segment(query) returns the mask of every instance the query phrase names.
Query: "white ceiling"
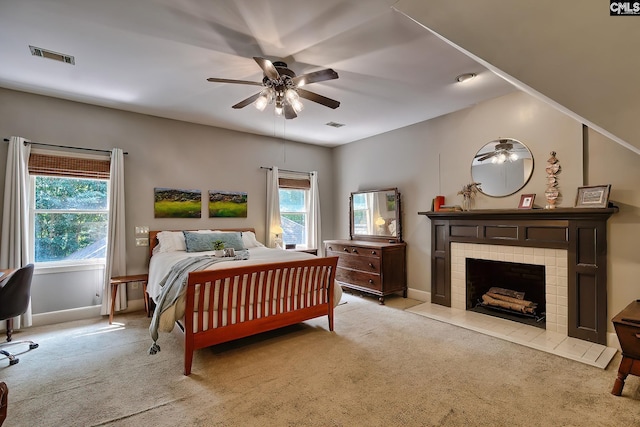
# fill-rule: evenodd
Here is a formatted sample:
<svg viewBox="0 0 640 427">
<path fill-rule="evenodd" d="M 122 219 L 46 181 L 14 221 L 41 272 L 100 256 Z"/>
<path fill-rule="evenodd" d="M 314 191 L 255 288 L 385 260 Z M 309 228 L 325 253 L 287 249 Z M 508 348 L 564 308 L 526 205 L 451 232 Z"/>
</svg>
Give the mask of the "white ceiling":
<svg viewBox="0 0 640 427">
<path fill-rule="evenodd" d="M 394 0 L 215 0 L 21 0 L 0 2 L 1 87 L 179 120 L 326 146 L 340 145 L 437 117 L 516 90 L 513 86 L 393 8 Z M 252 56 L 285 61 L 298 75 L 325 68 L 334 68 L 340 79 L 308 85 L 306 89 L 342 102 L 336 111 L 303 99 L 305 108 L 295 120 L 275 116 L 271 107 L 261 113 L 251 106 L 235 111 L 231 106 L 257 92 L 256 86 L 206 82 L 208 77 L 261 81 L 262 73 Z M 32 56 L 28 45 L 74 56 L 76 63 L 72 65 Z M 478 73 L 477 78 L 465 84 L 455 84 L 455 76 L 468 72 Z M 345 124 L 341 129 L 326 126 L 327 121 Z"/>
</svg>

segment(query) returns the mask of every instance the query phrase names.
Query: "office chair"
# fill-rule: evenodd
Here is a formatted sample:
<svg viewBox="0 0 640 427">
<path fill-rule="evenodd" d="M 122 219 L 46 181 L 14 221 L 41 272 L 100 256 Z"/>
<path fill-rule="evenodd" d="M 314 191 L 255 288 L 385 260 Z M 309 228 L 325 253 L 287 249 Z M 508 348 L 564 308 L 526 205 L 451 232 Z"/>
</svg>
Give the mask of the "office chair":
<svg viewBox="0 0 640 427">
<path fill-rule="evenodd" d="M 29 344 L 29 351 L 38 347 L 38 344 L 31 341 L 12 341 L 13 323 L 13 318 L 26 312 L 29 304 L 30 296 L 31 284 L 34 268 L 34 264 L 29 264 L 14 272 L 0 287 L 0 320 L 7 320 L 7 339 L 5 343 L 0 343 L 0 353 L 9 359 L 9 365 L 13 365 L 19 362 L 15 355 L 3 349 L 3 347 L 20 344 Z"/>
<path fill-rule="evenodd" d="M 0 426 L 2 425 L 7 416 L 8 396 L 8 387 L 5 382 L 0 382 Z"/>
</svg>

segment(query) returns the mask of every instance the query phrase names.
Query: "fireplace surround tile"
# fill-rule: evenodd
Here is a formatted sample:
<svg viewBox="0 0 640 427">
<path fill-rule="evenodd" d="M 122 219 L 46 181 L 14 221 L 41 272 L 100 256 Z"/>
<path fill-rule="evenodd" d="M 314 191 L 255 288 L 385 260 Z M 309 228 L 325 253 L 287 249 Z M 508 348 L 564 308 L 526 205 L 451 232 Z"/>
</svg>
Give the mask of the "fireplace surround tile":
<svg viewBox="0 0 640 427">
<path fill-rule="evenodd" d="M 522 249 L 524 263 L 545 266 L 545 292 L 547 317 L 546 322 L 546 329 L 551 332 L 568 333 L 567 302 L 567 268 L 556 267 L 562 259 L 566 265 L 568 255 L 567 251 L 562 249 L 553 249 L 509 246 L 451 242 L 451 304 L 452 308 L 466 310 L 466 258 L 471 258 L 498 261 L 507 261 L 507 256 L 511 257 L 511 262 L 515 262 L 514 249 Z M 558 295 L 562 295 L 566 297 L 558 300 Z M 560 289 L 563 285 L 565 289 Z"/>
</svg>

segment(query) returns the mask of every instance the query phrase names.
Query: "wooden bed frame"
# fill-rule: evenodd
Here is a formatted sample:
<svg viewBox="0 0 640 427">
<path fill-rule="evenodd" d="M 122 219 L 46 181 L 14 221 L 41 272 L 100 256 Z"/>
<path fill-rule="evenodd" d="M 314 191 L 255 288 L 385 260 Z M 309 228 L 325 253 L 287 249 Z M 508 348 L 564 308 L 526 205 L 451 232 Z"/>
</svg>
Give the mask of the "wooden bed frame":
<svg viewBox="0 0 640 427">
<path fill-rule="evenodd" d="M 327 314 L 330 332 L 334 327 L 334 296 L 335 274 L 338 257 L 314 257 L 307 260 L 289 261 L 193 272 L 188 275 L 184 324 L 180 329 L 184 337 L 184 375 L 190 375 L 194 351 L 199 349 L 291 325 Z M 150 231 L 150 247 L 157 245 L 157 231 Z M 238 229 L 215 229 L 222 231 L 253 231 L 253 229 Z M 200 292 L 203 287 L 209 291 Z M 197 308 L 205 306 L 205 311 Z"/>
</svg>

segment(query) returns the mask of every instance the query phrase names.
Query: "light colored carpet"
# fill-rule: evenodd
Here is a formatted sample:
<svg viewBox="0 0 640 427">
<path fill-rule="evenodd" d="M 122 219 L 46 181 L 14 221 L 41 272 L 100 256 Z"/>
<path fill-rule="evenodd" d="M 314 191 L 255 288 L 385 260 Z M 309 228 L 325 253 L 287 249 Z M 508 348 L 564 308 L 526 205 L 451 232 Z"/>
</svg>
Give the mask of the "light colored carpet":
<svg viewBox="0 0 640 427">
<path fill-rule="evenodd" d="M 603 370 L 410 313 L 402 309 L 419 302 L 399 297 L 388 298 L 386 307 L 378 305 L 376 299 L 345 295 L 345 303 L 336 309 L 335 333 L 328 332 L 325 318 L 196 352 L 191 377 L 182 376 L 182 348 L 177 336 L 161 334 L 161 352 L 152 357 L 146 352 L 150 344 L 148 333 L 149 320 L 142 312 L 116 316 L 112 327 L 103 319 L 32 328 L 15 335 L 16 339 L 33 337 L 41 347 L 20 356 L 20 363 L 7 368 L 7 359 L 0 361 L 0 378 L 9 385 L 9 415 L 3 427 L 30 426 L 453 426 L 640 426 L 640 377 L 629 376 L 621 398 L 610 394 L 620 359 L 619 355 Z"/>
</svg>

